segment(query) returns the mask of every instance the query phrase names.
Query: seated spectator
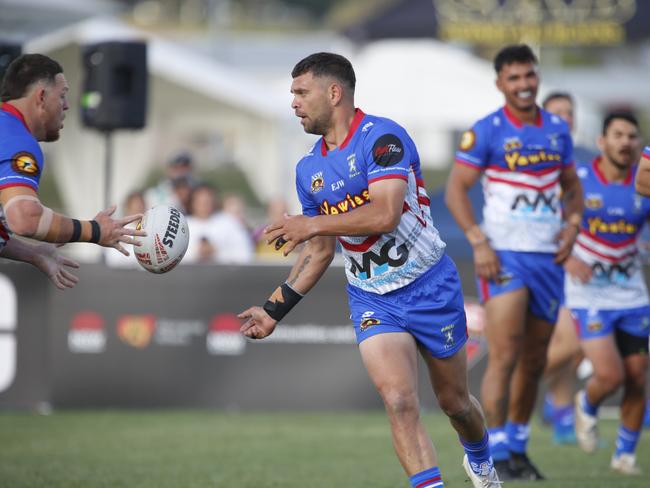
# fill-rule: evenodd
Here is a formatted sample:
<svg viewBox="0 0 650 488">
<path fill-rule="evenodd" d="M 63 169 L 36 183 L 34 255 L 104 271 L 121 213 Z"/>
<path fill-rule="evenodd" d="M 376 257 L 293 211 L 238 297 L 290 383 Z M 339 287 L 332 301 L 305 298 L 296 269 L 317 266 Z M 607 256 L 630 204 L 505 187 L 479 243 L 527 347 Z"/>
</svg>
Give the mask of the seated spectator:
<svg viewBox="0 0 650 488">
<path fill-rule="evenodd" d="M 183 152 L 171 159 L 167 165 L 165 178 L 156 185 L 146 190 L 144 197 L 148 208 L 158 205 L 163 204 L 174 206 L 184 213 L 188 214 L 189 197 L 193 187 L 196 185 L 196 180 L 193 174 L 194 168 L 192 157 L 189 153 Z"/>
<path fill-rule="evenodd" d="M 182 262 L 186 264 L 199 263 L 219 263 L 238 264 L 250 262 L 253 256 L 253 246 L 248 232 L 244 225 L 235 217 L 229 213 L 223 212 L 216 212 L 216 191 L 212 186 L 203 183 L 196 186 L 191 193 L 189 206 L 190 214 L 187 219 L 190 237 L 187 252 Z"/>
</svg>

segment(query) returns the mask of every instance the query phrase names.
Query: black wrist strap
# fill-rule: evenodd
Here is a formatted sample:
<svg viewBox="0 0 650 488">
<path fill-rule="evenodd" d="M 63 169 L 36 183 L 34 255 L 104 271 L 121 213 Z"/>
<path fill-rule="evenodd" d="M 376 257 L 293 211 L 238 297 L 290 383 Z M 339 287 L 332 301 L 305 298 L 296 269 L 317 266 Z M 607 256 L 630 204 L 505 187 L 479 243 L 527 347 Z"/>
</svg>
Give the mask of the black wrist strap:
<svg viewBox="0 0 650 488">
<path fill-rule="evenodd" d="M 276 289 L 270 298 L 266 302 L 262 308 L 275 320 L 279 322 L 302 298 L 303 296 L 294 290 L 286 282 Z"/>
<path fill-rule="evenodd" d="M 98 243 L 100 240 L 101 235 L 99 223 L 95 220 L 90 221 L 92 232 L 90 240 L 91 243 Z"/>
<path fill-rule="evenodd" d="M 69 242 L 77 242 L 80 240 L 81 234 L 81 230 L 82 230 L 80 221 L 76 219 L 72 219 L 71 218 L 73 227 L 72 234 L 70 238 Z"/>
</svg>

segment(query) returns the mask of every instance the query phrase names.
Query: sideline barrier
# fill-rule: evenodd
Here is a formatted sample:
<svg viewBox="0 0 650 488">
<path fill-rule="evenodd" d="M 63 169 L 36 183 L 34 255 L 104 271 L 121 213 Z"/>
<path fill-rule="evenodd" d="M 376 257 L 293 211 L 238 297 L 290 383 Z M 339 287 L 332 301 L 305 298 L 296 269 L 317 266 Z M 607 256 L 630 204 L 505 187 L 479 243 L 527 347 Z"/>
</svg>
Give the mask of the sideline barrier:
<svg viewBox="0 0 650 488">
<path fill-rule="evenodd" d="M 16 349 L 16 372 L 10 385 L 0 392 L 0 408 L 34 408 L 50 404 L 55 408 L 118 407 L 212 407 L 236 409 L 343 409 L 382 408 L 381 402 L 362 365 L 348 314 L 344 270 L 333 266 L 270 338 L 262 341 L 248 341 L 239 332 L 239 321 L 234 314 L 252 305 L 261 305 L 274 288 L 287 277 L 288 266 L 182 266 L 162 277 L 134 269 L 116 269 L 97 264 L 84 264 L 78 273 L 80 281 L 76 288 L 60 293 L 38 271 L 24 264 L 1 264 L 0 283 L 11 283 L 17 294 L 17 321 L 15 332 L 0 324 L 0 349 L 14 337 Z M 482 369 L 482 344 L 474 340 L 470 347 L 476 372 L 471 375 L 472 391 L 476 394 Z M 420 386 L 424 408 L 437 408 L 426 373 L 421 367 Z M 461 267 L 464 285 L 474 289 L 472 274 Z M 0 381 L 10 368 L 0 360 Z M 2 304 L 10 302 L 9 294 L 2 293 Z"/>
</svg>

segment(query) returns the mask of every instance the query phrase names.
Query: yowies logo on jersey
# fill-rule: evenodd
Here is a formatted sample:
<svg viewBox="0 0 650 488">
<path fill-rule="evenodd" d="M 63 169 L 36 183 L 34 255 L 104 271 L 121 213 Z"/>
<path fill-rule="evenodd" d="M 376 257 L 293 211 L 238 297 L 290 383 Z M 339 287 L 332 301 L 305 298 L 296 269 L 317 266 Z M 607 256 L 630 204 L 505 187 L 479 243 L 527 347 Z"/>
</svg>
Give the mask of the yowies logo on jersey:
<svg viewBox="0 0 650 488">
<path fill-rule="evenodd" d="M 30 176 L 37 176 L 40 172 L 36 159 L 31 153 L 27 152 L 19 152 L 12 157 L 12 167 L 15 172 L 23 174 Z"/>
<path fill-rule="evenodd" d="M 546 162 L 562 162 L 561 154 L 557 153 L 549 152 L 542 150 L 529 154 L 525 155 L 516 149 L 515 151 L 505 153 L 505 161 L 508 167 L 511 171 L 515 171 L 518 168 L 525 168 L 528 166 Z"/>
<path fill-rule="evenodd" d="M 625 234 L 633 235 L 637 233 L 638 229 L 634 223 L 629 222 L 624 219 L 620 219 L 616 221 L 608 222 L 605 221 L 599 217 L 593 217 L 588 219 L 588 227 L 589 231 L 592 235 L 596 235 L 598 233 Z"/>
<path fill-rule="evenodd" d="M 350 195 L 348 192 L 344 199 L 338 202 L 331 204 L 328 200 L 324 200 L 321 205 L 320 208 L 321 213 L 327 215 L 334 215 L 347 212 L 360 206 L 370 201 L 369 192 L 366 188 L 359 194 Z"/>
<path fill-rule="evenodd" d="M 463 151 L 467 151 L 473 148 L 476 142 L 476 133 L 471 129 L 464 132 L 461 137 L 459 145 L 459 149 Z"/>
<path fill-rule="evenodd" d="M 396 136 L 392 134 L 385 134 L 378 139 L 373 146 L 372 151 L 374 162 L 379 165 L 385 167 L 392 166 L 398 163 L 402 160 L 404 153 L 403 145 L 400 139 Z"/>
<path fill-rule="evenodd" d="M 314 193 L 320 192 L 323 189 L 324 185 L 323 172 L 319 172 L 311 176 L 311 192 Z"/>
</svg>

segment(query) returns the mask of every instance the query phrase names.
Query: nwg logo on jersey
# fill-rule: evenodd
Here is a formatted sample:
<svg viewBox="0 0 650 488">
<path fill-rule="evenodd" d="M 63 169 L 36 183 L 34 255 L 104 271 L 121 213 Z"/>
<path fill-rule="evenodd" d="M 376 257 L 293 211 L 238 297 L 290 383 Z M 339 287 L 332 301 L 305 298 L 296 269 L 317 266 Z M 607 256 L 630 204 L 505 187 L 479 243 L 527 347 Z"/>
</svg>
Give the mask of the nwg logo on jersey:
<svg viewBox="0 0 650 488">
<path fill-rule="evenodd" d="M 240 323 L 235 314 L 222 314 L 214 317 L 211 322 L 208 334 L 206 338 L 206 344 L 208 353 L 215 355 L 242 355 L 245 349 L 246 342 L 240 331 Z"/>
<path fill-rule="evenodd" d="M 16 350 L 17 346 L 14 334 L 17 322 L 17 295 L 15 287 L 9 279 L 4 275 L 0 275 L 0 309 L 3 313 L 0 313 L 0 392 L 7 390 L 14 381 L 16 373 Z"/>
<path fill-rule="evenodd" d="M 104 351 L 106 346 L 106 334 L 104 328 L 104 320 L 99 314 L 89 311 L 84 311 L 75 315 L 70 324 L 70 329 L 68 332 L 68 347 L 71 352 L 76 353 L 100 353 Z"/>
</svg>

